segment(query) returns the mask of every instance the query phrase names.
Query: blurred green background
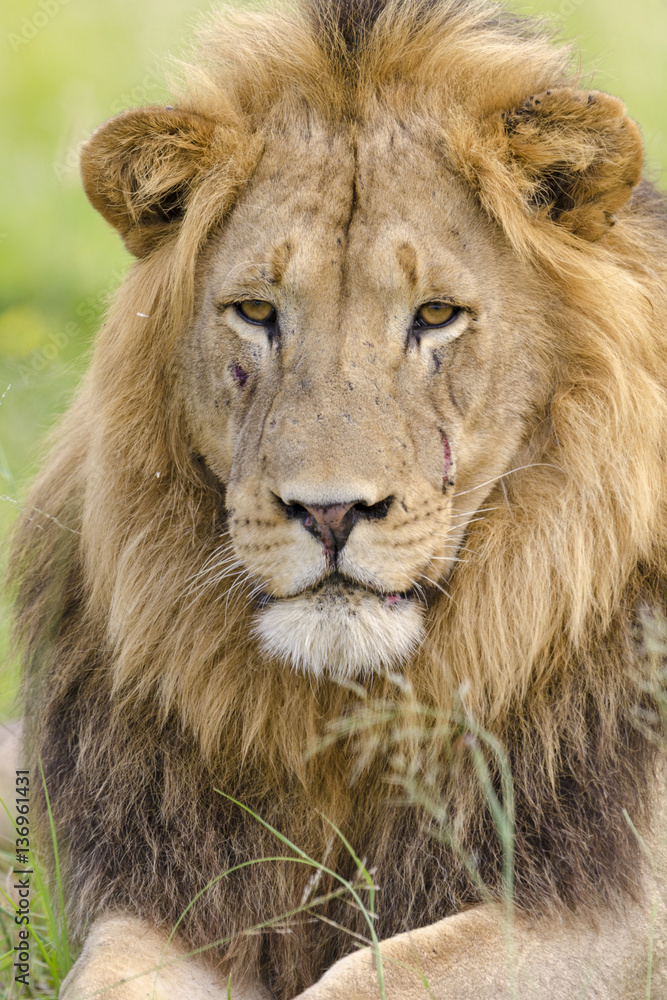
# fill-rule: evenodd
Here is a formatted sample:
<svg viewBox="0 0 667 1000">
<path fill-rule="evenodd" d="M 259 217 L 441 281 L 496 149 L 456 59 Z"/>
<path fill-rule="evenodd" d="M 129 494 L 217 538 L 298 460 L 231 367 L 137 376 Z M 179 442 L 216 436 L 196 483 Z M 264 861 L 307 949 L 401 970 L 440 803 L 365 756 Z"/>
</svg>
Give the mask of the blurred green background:
<svg viewBox="0 0 667 1000">
<path fill-rule="evenodd" d="M 8 533 L 28 483 L 39 464 L 45 433 L 66 406 L 87 362 L 91 341 L 108 297 L 122 277 L 130 259 L 115 234 L 89 206 L 79 184 L 76 148 L 98 123 L 126 107 L 161 101 L 166 95 L 162 82 L 166 55 L 181 53 L 206 2 L 185 0 L 3 0 L 0 87 L 3 99 L 2 209 L 0 215 L 0 517 L 0 537 L 6 552 Z M 667 182 L 667 0 L 542 0 L 514 5 L 519 11 L 550 16 L 560 36 L 575 41 L 584 70 L 593 74 L 595 86 L 620 95 L 643 128 L 649 173 Z M 13 714 L 17 675 L 8 640 L 8 603 L 0 600 L 0 720 Z"/>
</svg>

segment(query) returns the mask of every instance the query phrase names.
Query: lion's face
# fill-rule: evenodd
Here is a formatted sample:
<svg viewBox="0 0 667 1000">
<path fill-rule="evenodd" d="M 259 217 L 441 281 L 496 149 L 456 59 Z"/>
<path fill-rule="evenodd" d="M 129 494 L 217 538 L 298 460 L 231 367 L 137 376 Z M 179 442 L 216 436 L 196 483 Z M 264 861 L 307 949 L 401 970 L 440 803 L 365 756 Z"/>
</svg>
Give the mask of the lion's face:
<svg viewBox="0 0 667 1000">
<path fill-rule="evenodd" d="M 404 662 L 425 636 L 424 614 L 430 600 L 445 600 L 446 582 L 461 557 L 466 528 L 498 477 L 528 460 L 527 440 L 545 399 L 544 363 L 537 362 L 546 303 L 493 224 L 436 151 L 394 121 L 355 137 L 322 129 L 277 136 L 267 145 L 254 178 L 206 254 L 193 334 L 184 342 L 180 357 L 194 448 L 227 488 L 228 523 L 234 550 L 220 547 L 220 573 L 239 571 L 254 590 L 257 637 L 267 653 L 314 674 L 355 675 Z"/>
</svg>

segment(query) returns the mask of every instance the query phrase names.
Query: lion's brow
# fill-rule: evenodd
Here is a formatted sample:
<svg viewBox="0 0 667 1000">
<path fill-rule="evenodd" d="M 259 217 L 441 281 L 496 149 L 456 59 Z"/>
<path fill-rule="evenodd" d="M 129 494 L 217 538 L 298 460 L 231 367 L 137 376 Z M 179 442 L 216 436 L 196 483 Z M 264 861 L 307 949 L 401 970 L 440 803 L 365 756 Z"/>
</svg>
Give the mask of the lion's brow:
<svg viewBox="0 0 667 1000">
<path fill-rule="evenodd" d="M 410 243 L 406 241 L 401 244 L 397 251 L 397 260 L 399 265 L 404 273 L 411 288 L 415 287 L 418 281 L 417 260 L 417 253 L 415 247 Z"/>
<path fill-rule="evenodd" d="M 284 276 L 285 267 L 289 256 L 280 253 L 278 248 L 266 258 L 260 261 L 242 261 L 233 266 L 227 273 L 221 284 L 219 292 L 222 297 L 226 297 L 230 295 L 246 293 L 250 288 L 257 290 L 268 289 L 275 285 L 280 284 Z"/>
</svg>

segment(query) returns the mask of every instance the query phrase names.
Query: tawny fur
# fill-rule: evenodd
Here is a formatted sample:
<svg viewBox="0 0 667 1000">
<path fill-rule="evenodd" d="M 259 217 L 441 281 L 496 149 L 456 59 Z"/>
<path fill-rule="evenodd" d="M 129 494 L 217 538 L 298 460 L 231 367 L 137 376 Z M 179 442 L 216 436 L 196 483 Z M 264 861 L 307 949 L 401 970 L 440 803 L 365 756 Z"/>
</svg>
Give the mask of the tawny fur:
<svg viewBox="0 0 667 1000">
<path fill-rule="evenodd" d="M 84 151 L 83 174 L 89 196 L 140 258 L 114 300 L 81 393 L 57 433 L 53 453 L 30 498 L 18 535 L 19 631 L 29 661 L 26 702 L 64 850 L 72 925 L 78 933 L 105 907 L 124 908 L 169 929 L 205 883 L 237 863 L 282 852 L 274 837 L 215 789 L 241 800 L 317 859 L 353 879 L 356 866 L 328 823 L 334 822 L 372 869 L 379 889 L 378 936 L 427 925 L 480 899 L 463 859 L 472 856 L 492 897 L 502 893 L 502 850 L 473 766 L 470 718 L 506 746 L 515 789 L 516 903 L 529 910 L 617 905 L 635 888 L 639 851 L 621 809 L 641 820 L 652 776 L 653 746 L 642 725 L 654 708 L 644 682 L 638 614 L 662 605 L 665 597 L 667 369 L 662 322 L 667 310 L 667 229 L 660 199 L 639 178 L 638 134 L 618 103 L 603 95 L 576 103 L 568 52 L 492 4 L 406 0 L 385 5 L 359 2 L 337 23 L 334 3 L 273 14 L 227 13 L 213 17 L 203 33 L 200 69 L 187 69 L 172 139 L 165 138 L 165 108 L 115 121 Z M 253 637 L 253 607 L 241 588 L 223 611 L 231 578 L 191 599 L 192 584 L 226 536 L 224 484 L 199 460 L 184 432 L 176 369 L 180 337 L 196 306 L 206 248 L 257 168 L 266 140 L 302 121 L 359 134 L 382 113 L 418 131 L 464 183 L 544 291 L 544 382 L 554 386 L 547 409 L 534 415 L 529 465 L 487 494 L 483 516 L 469 526 L 465 544 L 475 557 L 455 567 L 444 596 L 429 603 L 426 640 L 406 669 L 411 689 L 378 675 L 364 692 L 297 675 L 262 656 Z M 329 923 L 301 914 L 289 919 L 289 932 L 237 933 L 299 907 L 311 872 L 291 861 L 253 865 L 216 882 L 193 906 L 180 930 L 192 948 L 221 937 L 232 941 L 209 954 L 240 977 L 257 968 L 284 1000 L 308 986 L 367 931 L 361 913 L 335 898 L 316 909 Z M 436 789 L 438 806 L 453 820 L 460 852 L 438 839 L 430 809 L 406 798 L 391 776 L 405 776 L 401 759 L 410 761 L 415 787 Z M 447 734 L 414 736 L 415 702 L 453 721 Z M 331 724 L 359 713 L 360 731 L 331 741 Z M 323 896 L 335 886 L 324 877 L 315 891 Z"/>
</svg>

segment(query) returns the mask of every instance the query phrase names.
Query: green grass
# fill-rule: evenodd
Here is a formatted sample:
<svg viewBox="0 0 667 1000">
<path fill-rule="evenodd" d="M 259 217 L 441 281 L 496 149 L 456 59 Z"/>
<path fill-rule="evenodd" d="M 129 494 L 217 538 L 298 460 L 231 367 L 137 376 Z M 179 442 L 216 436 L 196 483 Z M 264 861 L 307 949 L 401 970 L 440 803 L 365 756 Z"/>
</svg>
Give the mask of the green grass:
<svg viewBox="0 0 667 1000">
<path fill-rule="evenodd" d="M 30 848 L 26 853 L 27 860 L 17 864 L 16 854 L 0 851 L 0 873 L 3 877 L 3 887 L 0 891 L 0 985 L 5 989 L 4 1000 L 13 1000 L 20 997 L 32 1000 L 55 997 L 75 958 L 70 945 L 65 914 L 64 895 L 58 844 L 48 793 L 42 771 L 41 776 L 45 793 L 50 831 L 50 843 L 47 848 L 51 856 L 50 863 L 44 864 L 39 852 L 35 850 L 34 837 L 29 828 L 18 828 L 20 819 L 13 810 L 14 801 L 0 802 L 0 809 L 5 811 L 18 838 L 27 836 L 30 841 Z M 18 933 L 21 928 L 29 932 L 29 981 L 27 986 L 15 980 L 16 945 L 20 943 Z M 16 920 L 20 913 L 12 886 L 17 867 L 21 872 L 15 876 L 22 879 L 29 870 L 29 922 L 17 924 Z M 52 879 L 47 873 L 51 868 L 54 874 Z"/>
<path fill-rule="evenodd" d="M 53 1000 L 70 967 L 69 944 L 67 936 L 63 934 L 62 924 L 54 907 L 53 896 L 45 869 L 39 861 L 33 859 L 34 874 L 31 881 L 30 942 L 29 946 L 30 958 L 29 987 L 25 987 L 14 980 L 15 947 L 18 942 L 14 903 L 7 889 L 0 889 L 0 996 L 5 1000 Z M 0 852 L 0 873 L 4 885 L 11 862 L 11 857 Z"/>
</svg>

